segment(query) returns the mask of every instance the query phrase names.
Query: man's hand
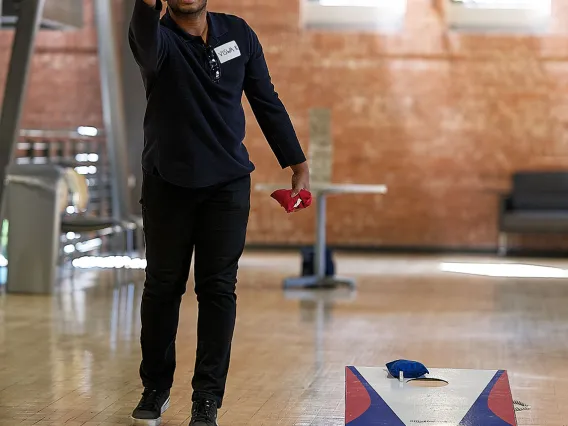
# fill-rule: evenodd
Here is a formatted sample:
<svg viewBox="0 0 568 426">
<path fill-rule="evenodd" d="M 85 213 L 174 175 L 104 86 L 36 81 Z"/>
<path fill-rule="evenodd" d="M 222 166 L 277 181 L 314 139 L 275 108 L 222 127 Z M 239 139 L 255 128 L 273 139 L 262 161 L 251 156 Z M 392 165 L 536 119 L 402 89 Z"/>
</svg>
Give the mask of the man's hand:
<svg viewBox="0 0 568 426">
<path fill-rule="evenodd" d="M 145 4 L 146 3 L 149 6 L 153 8 L 156 6 L 156 2 L 161 0 L 143 0 Z"/>
<path fill-rule="evenodd" d="M 291 166 L 293 172 L 292 181 L 292 191 L 291 196 L 293 197 L 297 196 L 302 189 L 309 190 L 310 188 L 310 175 L 308 163 L 305 162 L 300 164 Z"/>
</svg>

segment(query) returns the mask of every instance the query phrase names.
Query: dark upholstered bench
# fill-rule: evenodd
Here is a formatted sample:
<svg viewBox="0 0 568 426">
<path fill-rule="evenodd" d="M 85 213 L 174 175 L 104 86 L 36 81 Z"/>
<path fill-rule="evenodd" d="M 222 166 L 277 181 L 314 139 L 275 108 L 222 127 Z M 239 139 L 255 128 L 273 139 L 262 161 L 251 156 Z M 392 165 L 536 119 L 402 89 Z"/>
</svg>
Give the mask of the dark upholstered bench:
<svg viewBox="0 0 568 426">
<path fill-rule="evenodd" d="M 568 171 L 555 171 L 553 172 L 521 172 L 514 174 L 512 189 L 510 193 L 503 196 L 500 203 L 499 222 L 499 254 L 507 254 L 507 235 L 513 233 L 568 233 Z"/>
</svg>

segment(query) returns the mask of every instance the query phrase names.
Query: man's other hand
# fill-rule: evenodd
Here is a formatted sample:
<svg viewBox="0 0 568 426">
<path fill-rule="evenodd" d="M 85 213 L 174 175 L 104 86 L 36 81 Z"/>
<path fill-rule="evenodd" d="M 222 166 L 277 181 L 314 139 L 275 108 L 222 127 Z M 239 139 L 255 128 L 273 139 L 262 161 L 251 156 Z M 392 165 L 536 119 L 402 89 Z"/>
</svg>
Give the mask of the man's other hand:
<svg viewBox="0 0 568 426">
<path fill-rule="evenodd" d="M 306 162 L 300 164 L 291 166 L 293 172 L 292 181 L 292 191 L 291 196 L 293 197 L 297 196 L 302 189 L 310 191 L 310 175 L 308 163 Z"/>
</svg>

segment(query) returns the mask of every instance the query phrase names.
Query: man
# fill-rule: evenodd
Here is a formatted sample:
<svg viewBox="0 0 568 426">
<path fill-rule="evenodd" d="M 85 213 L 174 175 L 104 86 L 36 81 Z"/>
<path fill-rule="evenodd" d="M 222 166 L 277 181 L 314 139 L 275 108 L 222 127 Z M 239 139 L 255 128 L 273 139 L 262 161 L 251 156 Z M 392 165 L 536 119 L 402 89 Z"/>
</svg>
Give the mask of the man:
<svg viewBox="0 0 568 426">
<path fill-rule="evenodd" d="M 130 27 L 129 43 L 141 71 L 147 94 L 147 108 L 144 122 L 145 142 L 142 161 L 144 172 L 141 200 L 145 231 L 147 264 L 145 288 L 142 299 L 141 364 L 140 373 L 144 388 L 142 397 L 132 416 L 137 424 L 157 425 L 168 405 L 175 367 L 175 345 L 181 299 L 186 289 L 192 255 L 195 250 L 195 287 L 198 303 L 197 355 L 193 380 L 193 402 L 191 426 L 216 426 L 217 410 L 222 404 L 227 376 L 236 312 L 235 288 L 238 262 L 243 252 L 250 205 L 250 174 L 254 169 L 244 145 L 245 121 L 241 100 L 244 91 L 263 132 L 281 166 L 292 170 L 292 196 L 309 187 L 309 173 L 305 157 L 287 113 L 273 87 L 258 37 L 243 19 L 233 16 L 206 11 L 207 0 L 136 0 Z M 164 6 L 168 9 L 160 20 L 161 11 Z"/>
</svg>

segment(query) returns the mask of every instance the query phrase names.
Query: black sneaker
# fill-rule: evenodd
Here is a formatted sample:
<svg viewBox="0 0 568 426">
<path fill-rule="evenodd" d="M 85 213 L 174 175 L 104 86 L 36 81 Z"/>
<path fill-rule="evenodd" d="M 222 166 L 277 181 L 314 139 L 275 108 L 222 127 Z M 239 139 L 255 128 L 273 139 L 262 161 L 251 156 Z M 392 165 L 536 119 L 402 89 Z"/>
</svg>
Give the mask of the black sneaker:
<svg viewBox="0 0 568 426">
<path fill-rule="evenodd" d="M 142 397 L 138 405 L 134 410 L 131 417 L 134 425 L 157 426 L 161 423 L 161 416 L 169 406 L 170 400 L 170 391 L 168 390 L 159 391 L 155 390 L 145 389 L 142 395 Z"/>
<path fill-rule="evenodd" d="M 216 419 L 217 419 L 217 405 L 215 401 L 209 400 L 200 400 L 193 403 L 192 414 L 191 420 L 188 426 L 218 426 Z"/>
</svg>

